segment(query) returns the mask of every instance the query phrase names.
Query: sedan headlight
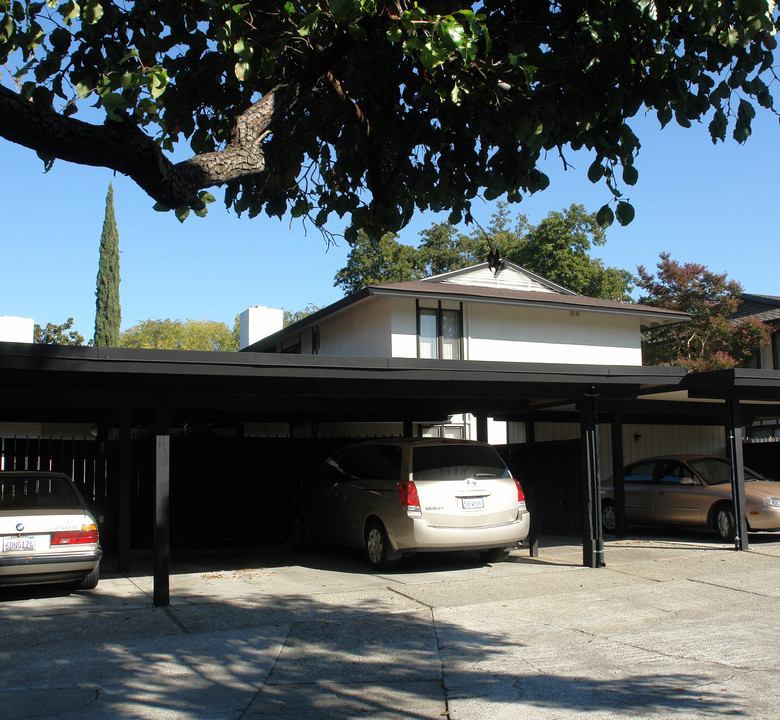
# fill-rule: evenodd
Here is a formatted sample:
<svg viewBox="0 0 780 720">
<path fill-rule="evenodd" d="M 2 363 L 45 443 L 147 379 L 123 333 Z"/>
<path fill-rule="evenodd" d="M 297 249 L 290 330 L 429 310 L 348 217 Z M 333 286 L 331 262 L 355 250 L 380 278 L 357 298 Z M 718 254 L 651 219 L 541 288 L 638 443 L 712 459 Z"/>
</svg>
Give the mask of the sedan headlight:
<svg viewBox="0 0 780 720">
<path fill-rule="evenodd" d="M 772 507 L 780 507 L 780 497 L 766 497 L 762 500 L 764 504 Z"/>
</svg>

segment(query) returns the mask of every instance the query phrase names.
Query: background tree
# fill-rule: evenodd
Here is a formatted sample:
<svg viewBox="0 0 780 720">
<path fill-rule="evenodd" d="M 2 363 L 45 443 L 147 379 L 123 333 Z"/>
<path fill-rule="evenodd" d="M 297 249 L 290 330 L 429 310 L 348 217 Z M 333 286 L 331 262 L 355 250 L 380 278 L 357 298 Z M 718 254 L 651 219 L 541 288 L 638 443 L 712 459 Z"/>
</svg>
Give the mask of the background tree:
<svg viewBox="0 0 780 720">
<path fill-rule="evenodd" d="M 94 345 L 100 347 L 114 347 L 119 345 L 121 318 L 121 309 L 119 288 L 120 282 L 120 268 L 119 237 L 115 217 L 113 198 L 113 187 L 110 183 L 106 199 L 105 215 L 100 243 L 99 258 L 99 268 L 97 276 Z"/>
<path fill-rule="evenodd" d="M 71 316 L 63 323 L 59 325 L 52 323 L 48 323 L 43 328 L 38 324 L 34 324 L 34 343 L 39 344 L 50 344 L 79 346 L 84 345 L 84 337 L 72 328 L 74 320 Z"/>
<path fill-rule="evenodd" d="M 657 328 L 645 334 L 643 341 L 643 360 L 646 364 L 683 366 L 697 371 L 730 368 L 742 365 L 770 342 L 772 329 L 754 318 L 747 318 L 734 322 L 727 317 L 738 308 L 742 291 L 740 283 L 727 279 L 726 274 L 713 273 L 703 265 L 692 263 L 681 264 L 670 259 L 669 253 L 661 253 L 656 276 L 648 273 L 642 265 L 638 267 L 638 287 L 648 292 L 638 301 L 655 306 L 690 313 L 693 321 Z"/>
<path fill-rule="evenodd" d="M 633 287 L 633 278 L 631 272 L 613 267 L 606 267 L 601 259 L 591 257 L 589 253 L 594 248 L 606 244 L 606 234 L 598 222 L 596 214 L 588 213 L 583 205 L 573 205 L 561 212 L 552 212 L 536 226 L 531 226 L 521 241 L 514 244 L 506 255 L 511 260 L 545 278 L 586 296 L 622 300 L 630 300 L 629 294 Z"/>
<path fill-rule="evenodd" d="M 320 310 L 320 307 L 310 302 L 303 310 L 295 311 L 283 310 L 283 327 L 286 327 L 299 321 Z"/>
<path fill-rule="evenodd" d="M 478 229 L 467 235 L 460 233 L 451 225 L 444 223 L 435 224 L 420 233 L 421 241 L 417 248 L 399 243 L 395 235 L 386 235 L 375 245 L 363 234 L 352 248 L 345 267 L 337 273 L 335 285 L 340 287 L 348 294 L 366 285 L 416 279 L 455 270 L 485 261 L 490 250 L 497 250 L 500 256 L 573 291 L 593 297 L 629 300 L 634 277 L 626 270 L 605 266 L 602 260 L 590 256 L 590 250 L 606 243 L 606 235 L 594 216 L 581 205 L 573 205 L 561 212 L 552 212 L 536 226 L 530 224 L 524 215 L 519 215 L 513 222 L 506 203 L 500 203 L 487 229 Z"/>
<path fill-rule="evenodd" d="M 225 323 L 207 320 L 189 320 L 154 319 L 150 318 L 122 332 L 120 338 L 120 347 L 129 348 L 192 350 L 215 351 L 238 351 L 238 340 L 235 334 Z"/>
<path fill-rule="evenodd" d="M 774 0 L 714 3 L 707 0 L 594 0 L 584 3 L 431 0 L 422 6 L 411 0 L 305 0 L 240 2 L 152 0 L 130 3 L 102 0 L 31 2 L 0 0 L 0 67 L 10 67 L 14 82 L 0 87 L 0 136 L 38 151 L 48 166 L 55 158 L 112 169 L 128 175 L 162 207 L 175 209 L 180 219 L 214 199 L 205 189 L 224 186 L 226 204 L 240 213 L 307 216 L 322 228 L 333 214 L 350 221 L 346 239 L 356 241 L 359 228 L 375 240 L 406 225 L 416 210 L 451 210 L 450 223 L 468 220 L 474 195 L 515 201 L 550 184 L 537 165 L 552 151 L 567 167 L 566 150 L 590 150 L 589 180 L 606 183 L 609 202 L 598 212 L 601 225 L 630 222 L 634 210 L 621 193 L 638 181 L 635 159 L 641 144 L 628 123 L 638 113 L 655 112 L 661 127 L 673 120 L 685 128 L 707 124 L 713 141 L 724 140 L 730 128 L 737 142 L 746 141 L 757 106 L 770 108 L 777 13 Z M 194 156 L 172 161 L 174 149 L 186 142 Z M 74 116 L 87 105 L 86 121 Z"/>
<path fill-rule="evenodd" d="M 336 274 L 334 286 L 339 287 L 348 295 L 368 285 L 411 280 L 425 276 L 425 263 L 416 248 L 400 243 L 395 234 L 386 234 L 374 243 L 365 232 L 360 231 L 347 258 L 347 265 Z"/>
</svg>

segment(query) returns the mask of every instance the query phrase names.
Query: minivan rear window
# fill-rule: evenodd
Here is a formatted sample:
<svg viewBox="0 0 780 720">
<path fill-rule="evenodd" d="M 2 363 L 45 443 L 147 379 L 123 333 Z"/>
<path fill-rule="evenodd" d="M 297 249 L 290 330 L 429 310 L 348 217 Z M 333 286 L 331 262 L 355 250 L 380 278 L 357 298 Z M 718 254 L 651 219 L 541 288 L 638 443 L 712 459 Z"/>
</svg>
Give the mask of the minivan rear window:
<svg viewBox="0 0 780 720">
<path fill-rule="evenodd" d="M 452 443 L 439 445 L 417 446 L 413 449 L 412 467 L 414 480 L 462 480 L 479 477 L 490 478 L 510 477 L 509 472 L 499 454 L 490 446 Z"/>
<path fill-rule="evenodd" d="M 334 457 L 333 464 L 337 465 L 338 469 L 347 476 L 354 479 L 387 479 L 397 481 L 400 477 L 402 451 L 400 447 L 391 445 L 367 444 L 349 447 L 342 453 Z"/>
</svg>

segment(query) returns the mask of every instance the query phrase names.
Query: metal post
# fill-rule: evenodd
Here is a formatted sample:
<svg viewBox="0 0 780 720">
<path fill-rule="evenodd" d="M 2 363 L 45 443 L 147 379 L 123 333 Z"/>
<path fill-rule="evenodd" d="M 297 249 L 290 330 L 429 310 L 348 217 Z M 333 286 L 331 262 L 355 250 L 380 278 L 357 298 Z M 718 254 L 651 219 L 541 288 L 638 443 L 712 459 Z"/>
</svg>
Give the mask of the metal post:
<svg viewBox="0 0 780 720">
<path fill-rule="evenodd" d="M 747 524 L 745 510 L 745 495 L 741 416 L 739 400 L 729 398 L 726 402 L 727 416 L 727 446 L 731 472 L 732 496 L 735 525 L 735 550 L 749 550 L 749 545 L 747 531 Z"/>
<path fill-rule="evenodd" d="M 131 488 L 131 430 L 132 424 L 131 411 L 130 407 L 122 407 L 120 411 L 119 444 L 119 479 L 118 502 L 118 531 L 117 568 L 120 573 L 128 573 L 130 569 L 131 506 L 132 495 Z"/>
<path fill-rule="evenodd" d="M 533 418 L 531 417 L 525 421 L 526 435 L 526 442 L 529 448 L 529 464 L 534 474 L 533 484 L 526 491 L 528 506 L 531 513 L 531 518 L 529 535 L 527 539 L 530 557 L 538 557 L 539 553 L 539 514 L 535 502 L 536 497 L 538 493 L 535 485 L 538 479 L 538 475 L 535 462 L 535 424 Z"/>
<path fill-rule="evenodd" d="M 486 416 L 482 415 L 478 415 L 476 418 L 476 426 L 477 440 L 483 442 L 488 442 L 488 420 Z"/>
<path fill-rule="evenodd" d="M 170 445 L 169 414 L 167 398 L 159 397 L 157 401 L 155 424 L 156 424 L 156 458 L 155 503 L 154 552 L 154 570 L 153 603 L 159 607 L 168 605 L 170 598 L 169 590 L 170 558 Z"/>
<path fill-rule="evenodd" d="M 596 403 L 597 395 L 594 386 L 581 402 L 581 427 L 583 454 L 582 461 L 583 485 L 583 565 L 593 568 L 605 566 L 601 518 L 601 511 L 599 453 L 597 414 Z"/>
</svg>

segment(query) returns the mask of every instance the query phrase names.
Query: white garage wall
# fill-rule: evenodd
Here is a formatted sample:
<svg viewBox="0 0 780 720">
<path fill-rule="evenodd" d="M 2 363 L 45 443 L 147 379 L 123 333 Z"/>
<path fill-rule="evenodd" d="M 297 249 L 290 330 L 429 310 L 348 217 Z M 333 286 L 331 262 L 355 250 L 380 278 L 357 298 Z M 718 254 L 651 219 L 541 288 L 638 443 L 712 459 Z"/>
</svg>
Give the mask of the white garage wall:
<svg viewBox="0 0 780 720">
<path fill-rule="evenodd" d="M 672 454 L 698 454 L 726 456 L 726 440 L 724 427 L 705 425 L 686 425 L 624 424 L 622 429 L 624 464 L 647 457 Z M 573 440 L 580 438 L 580 423 L 563 423 L 535 422 L 536 442 Z M 601 474 L 604 479 L 612 474 L 611 460 L 612 446 L 610 424 L 599 424 L 599 438 Z M 508 443 L 526 443 L 526 433 L 524 423 L 508 423 Z"/>
</svg>

